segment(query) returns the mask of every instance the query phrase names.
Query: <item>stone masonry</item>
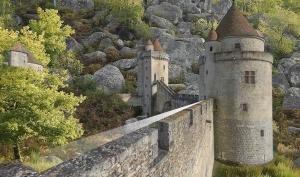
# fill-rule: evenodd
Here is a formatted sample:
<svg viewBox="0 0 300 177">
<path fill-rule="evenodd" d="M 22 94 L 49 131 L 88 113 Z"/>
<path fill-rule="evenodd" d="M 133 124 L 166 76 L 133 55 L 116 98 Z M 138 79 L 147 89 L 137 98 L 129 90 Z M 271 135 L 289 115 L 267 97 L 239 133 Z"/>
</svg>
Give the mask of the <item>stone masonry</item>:
<svg viewBox="0 0 300 177">
<path fill-rule="evenodd" d="M 81 155 L 69 161 L 67 161 L 39 175 L 39 177 L 122 177 L 175 177 L 211 177 L 214 162 L 213 133 L 213 100 L 205 100 L 187 109 L 166 118 L 158 122 L 151 128 L 147 127 L 143 128 L 93 150 L 86 154 Z"/>
</svg>

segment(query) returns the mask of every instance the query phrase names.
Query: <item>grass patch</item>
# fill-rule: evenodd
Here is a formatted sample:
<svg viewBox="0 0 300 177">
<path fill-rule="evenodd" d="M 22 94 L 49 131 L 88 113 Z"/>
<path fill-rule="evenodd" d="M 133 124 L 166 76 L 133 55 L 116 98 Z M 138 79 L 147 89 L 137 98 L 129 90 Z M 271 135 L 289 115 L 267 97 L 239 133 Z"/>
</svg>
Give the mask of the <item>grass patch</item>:
<svg viewBox="0 0 300 177">
<path fill-rule="evenodd" d="M 214 172 L 213 177 L 300 177 L 300 171 L 294 167 L 293 162 L 283 156 L 279 156 L 277 155 L 272 162 L 269 163 L 264 165 L 247 166 L 243 165 L 239 166 L 231 166 L 223 164 L 216 162 L 214 166 Z"/>
<path fill-rule="evenodd" d="M 62 161 L 56 161 L 58 160 L 51 161 L 47 160 L 39 155 L 39 153 L 33 152 L 32 152 L 29 159 L 27 161 L 23 162 L 23 165 L 32 167 L 32 168 L 38 172 L 41 172 L 46 170 L 59 164 Z"/>
</svg>

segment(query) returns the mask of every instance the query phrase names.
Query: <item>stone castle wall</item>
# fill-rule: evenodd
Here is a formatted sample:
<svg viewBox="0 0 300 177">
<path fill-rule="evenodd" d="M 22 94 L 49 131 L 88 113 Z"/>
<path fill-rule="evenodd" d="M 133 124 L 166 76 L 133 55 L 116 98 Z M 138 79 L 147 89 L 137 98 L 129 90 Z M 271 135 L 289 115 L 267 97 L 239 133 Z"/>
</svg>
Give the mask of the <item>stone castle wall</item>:
<svg viewBox="0 0 300 177">
<path fill-rule="evenodd" d="M 213 126 L 213 100 L 208 100 L 199 103 L 184 110 L 165 118 L 151 126 L 140 129 L 124 136 L 87 153 L 65 162 L 39 175 L 42 177 L 87 177 L 117 177 L 121 176 L 128 177 L 155 177 L 159 176 L 168 177 L 211 177 L 214 159 Z"/>
</svg>

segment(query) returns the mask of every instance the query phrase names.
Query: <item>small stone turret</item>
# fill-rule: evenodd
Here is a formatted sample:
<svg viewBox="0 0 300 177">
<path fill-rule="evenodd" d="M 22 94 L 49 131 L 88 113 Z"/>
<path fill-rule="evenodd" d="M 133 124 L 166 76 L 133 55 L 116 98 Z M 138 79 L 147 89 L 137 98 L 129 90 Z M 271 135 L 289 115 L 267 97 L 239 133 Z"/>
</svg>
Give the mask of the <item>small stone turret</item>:
<svg viewBox="0 0 300 177">
<path fill-rule="evenodd" d="M 216 41 L 218 39 L 218 35 L 216 31 L 214 29 L 210 29 L 212 30 L 210 31 L 208 37 L 208 41 Z"/>
<path fill-rule="evenodd" d="M 28 52 L 28 51 L 24 46 L 17 42 L 13 48 L 11 48 L 9 57 L 8 61 L 8 65 L 17 67 L 30 68 L 31 68 L 37 71 L 42 71 L 43 69 L 43 67 L 41 63 L 35 59 L 32 53 Z"/>
<path fill-rule="evenodd" d="M 154 47 L 154 51 L 164 52 L 163 51 L 163 47 L 162 49 L 161 44 L 159 40 L 157 38 L 153 43 Z"/>
<path fill-rule="evenodd" d="M 154 114 L 153 106 L 155 98 L 157 91 L 157 80 L 164 82 L 164 84 L 168 85 L 168 72 L 169 56 L 164 52 L 158 39 L 153 42 L 153 46 L 151 41 L 147 41 L 145 45 L 145 51 L 139 56 L 138 63 L 138 94 L 141 98 L 143 110 L 144 114 L 149 116 Z"/>
<path fill-rule="evenodd" d="M 151 40 L 148 40 L 145 45 L 145 51 L 153 51 L 154 49 L 154 48 L 153 44 Z"/>
</svg>

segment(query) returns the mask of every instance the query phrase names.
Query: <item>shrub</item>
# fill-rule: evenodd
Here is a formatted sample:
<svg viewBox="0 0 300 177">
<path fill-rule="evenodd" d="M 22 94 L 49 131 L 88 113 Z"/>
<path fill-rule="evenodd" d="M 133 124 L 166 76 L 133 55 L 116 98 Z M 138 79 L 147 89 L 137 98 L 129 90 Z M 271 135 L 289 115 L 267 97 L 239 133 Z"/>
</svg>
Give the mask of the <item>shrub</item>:
<svg viewBox="0 0 300 177">
<path fill-rule="evenodd" d="M 90 94 L 96 91 L 96 83 L 93 79 L 92 75 L 85 75 L 87 76 L 75 77 L 72 82 L 67 89 L 68 92 L 71 92 L 75 94 L 76 95 L 81 95 L 81 94 L 85 95 L 85 96 Z"/>
<path fill-rule="evenodd" d="M 61 162 L 59 161 L 47 161 L 45 158 L 41 157 L 39 153 L 37 152 L 32 152 L 28 160 L 23 163 L 25 166 L 29 166 L 36 170 L 37 172 L 41 172 L 57 165 Z"/>
<path fill-rule="evenodd" d="M 85 130 L 85 134 L 87 135 L 111 129 L 116 127 L 121 126 L 125 123 L 125 121 L 133 116 L 133 112 L 128 106 L 118 95 L 106 93 L 98 89 L 96 92 L 90 94 L 86 100 L 77 108 L 76 114 L 83 126 Z"/>
<path fill-rule="evenodd" d="M 95 0 L 96 8 L 104 9 L 108 9 L 109 13 L 113 15 L 121 25 L 124 25 L 135 31 L 137 36 L 140 38 L 151 38 L 152 36 L 149 26 L 147 25 L 143 22 L 144 12 L 144 8 L 141 0 Z"/>
<path fill-rule="evenodd" d="M 192 73 L 196 74 L 199 74 L 200 65 L 198 63 L 194 63 L 191 65 Z"/>
<path fill-rule="evenodd" d="M 194 21 L 193 24 L 192 31 L 191 31 L 193 35 L 198 35 L 204 38 L 207 38 L 209 33 L 212 28 L 213 27 L 218 25 L 219 24 L 215 21 L 209 21 L 205 19 L 201 18 L 199 19 Z"/>
<path fill-rule="evenodd" d="M 83 73 L 86 74 L 92 74 L 92 75 L 97 71 L 102 68 L 102 65 L 100 64 L 92 64 L 86 67 L 85 68 Z"/>
<path fill-rule="evenodd" d="M 131 72 L 126 71 L 128 72 L 126 72 L 122 71 L 122 73 L 125 79 L 125 85 L 122 91 L 124 93 L 135 93 L 137 88 L 137 75 Z"/>
<path fill-rule="evenodd" d="M 108 47 L 110 48 L 105 49 L 106 56 L 109 61 L 109 62 L 113 62 L 118 60 L 119 58 L 120 60 L 120 54 L 119 52 L 116 48 L 112 47 Z"/>
</svg>

